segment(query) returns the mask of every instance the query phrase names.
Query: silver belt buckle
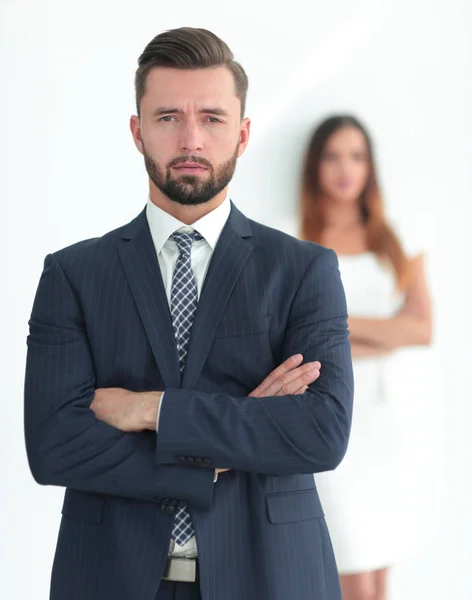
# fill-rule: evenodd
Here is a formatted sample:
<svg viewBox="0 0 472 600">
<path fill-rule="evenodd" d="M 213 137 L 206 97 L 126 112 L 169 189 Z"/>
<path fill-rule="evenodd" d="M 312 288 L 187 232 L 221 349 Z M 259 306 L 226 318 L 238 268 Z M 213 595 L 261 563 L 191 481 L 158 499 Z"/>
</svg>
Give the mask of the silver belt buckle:
<svg viewBox="0 0 472 600">
<path fill-rule="evenodd" d="M 168 557 L 166 565 L 162 579 L 175 582 L 186 582 L 191 583 L 196 582 L 197 576 L 197 560 L 192 558 L 176 557 Z"/>
</svg>

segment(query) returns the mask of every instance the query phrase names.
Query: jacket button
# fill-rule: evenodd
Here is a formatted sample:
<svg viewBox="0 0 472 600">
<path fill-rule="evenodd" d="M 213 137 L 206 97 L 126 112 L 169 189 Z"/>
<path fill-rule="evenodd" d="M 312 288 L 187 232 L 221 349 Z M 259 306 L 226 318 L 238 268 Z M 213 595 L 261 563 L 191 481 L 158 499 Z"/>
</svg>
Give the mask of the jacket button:
<svg viewBox="0 0 472 600">
<path fill-rule="evenodd" d="M 195 464 L 199 466 L 202 466 L 204 464 L 202 459 L 200 458 L 195 458 Z"/>
<path fill-rule="evenodd" d="M 171 505 L 167 503 L 162 503 L 160 509 L 163 514 L 169 516 L 174 514 L 176 510 L 176 507 Z"/>
<path fill-rule="evenodd" d="M 188 457 L 187 456 L 186 461 L 189 464 L 193 464 L 195 461 L 196 460 L 192 457 Z"/>
<path fill-rule="evenodd" d="M 204 458 L 203 460 L 203 464 L 207 466 L 212 466 L 212 462 L 211 459 L 207 458 Z"/>
</svg>

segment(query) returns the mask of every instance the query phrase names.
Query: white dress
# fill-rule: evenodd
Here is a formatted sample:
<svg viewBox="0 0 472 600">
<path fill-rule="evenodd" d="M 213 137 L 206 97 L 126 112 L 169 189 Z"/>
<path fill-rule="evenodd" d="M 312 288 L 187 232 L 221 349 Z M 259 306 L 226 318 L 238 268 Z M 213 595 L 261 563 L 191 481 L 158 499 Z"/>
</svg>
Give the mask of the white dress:
<svg viewBox="0 0 472 600">
<path fill-rule="evenodd" d="M 343 574 L 368 571 L 386 567 L 411 554 L 428 535 L 434 508 L 433 490 L 434 472 L 439 467 L 431 452 L 427 414 L 429 400 L 423 358 L 425 350 L 411 348 L 400 350 L 387 357 L 363 358 L 353 361 L 355 389 L 352 427 L 349 445 L 345 458 L 335 471 L 314 475 L 331 536 L 339 572 Z M 403 303 L 404 297 L 396 291 L 394 272 L 379 262 L 373 253 L 367 252 L 359 255 L 338 257 L 350 316 L 375 318 L 392 317 Z M 411 256 L 420 253 L 421 249 L 403 241 L 406 252 Z"/>
</svg>

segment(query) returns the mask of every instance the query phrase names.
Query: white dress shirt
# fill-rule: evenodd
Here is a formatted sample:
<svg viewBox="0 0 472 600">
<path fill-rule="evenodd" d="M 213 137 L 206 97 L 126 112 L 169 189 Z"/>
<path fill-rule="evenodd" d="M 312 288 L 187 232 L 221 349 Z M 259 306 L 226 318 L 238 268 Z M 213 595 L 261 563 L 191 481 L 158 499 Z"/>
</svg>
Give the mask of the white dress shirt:
<svg viewBox="0 0 472 600">
<path fill-rule="evenodd" d="M 173 274 L 179 254 L 178 246 L 171 237 L 174 232 L 188 233 L 196 231 L 205 239 L 193 242 L 191 253 L 191 260 L 192 268 L 196 282 L 198 298 L 199 300 L 205 278 L 214 250 L 231 211 L 230 201 L 227 197 L 222 204 L 189 227 L 154 204 L 149 200 L 146 209 L 146 215 L 157 256 L 169 306 L 171 302 L 171 291 Z M 197 548 L 195 536 L 182 546 L 176 544 L 172 555 L 191 557 L 197 556 Z M 157 432 L 159 420 L 158 414 L 156 426 Z M 164 394 L 161 398 L 160 407 L 164 399 Z"/>
</svg>

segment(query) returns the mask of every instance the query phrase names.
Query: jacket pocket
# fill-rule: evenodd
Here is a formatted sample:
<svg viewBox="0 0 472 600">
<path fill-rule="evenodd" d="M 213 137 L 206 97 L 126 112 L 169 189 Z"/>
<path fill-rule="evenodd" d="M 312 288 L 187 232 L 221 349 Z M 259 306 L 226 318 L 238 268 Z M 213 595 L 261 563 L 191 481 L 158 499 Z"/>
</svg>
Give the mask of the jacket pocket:
<svg viewBox="0 0 472 600">
<path fill-rule="evenodd" d="M 106 502 L 104 498 L 76 490 L 67 489 L 65 495 L 62 510 L 62 515 L 76 520 L 99 524 L 102 520 L 105 503 Z"/>
<path fill-rule="evenodd" d="M 316 488 L 311 489 L 291 492 L 271 493 L 266 495 L 266 501 L 269 521 L 274 524 L 289 523 L 315 519 L 324 517 L 323 511 L 319 497 Z"/>
</svg>

